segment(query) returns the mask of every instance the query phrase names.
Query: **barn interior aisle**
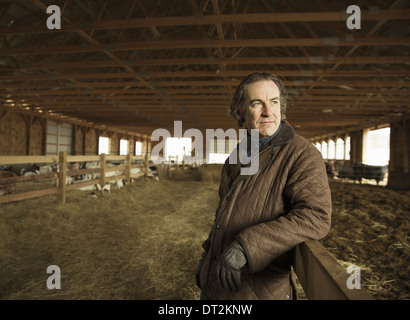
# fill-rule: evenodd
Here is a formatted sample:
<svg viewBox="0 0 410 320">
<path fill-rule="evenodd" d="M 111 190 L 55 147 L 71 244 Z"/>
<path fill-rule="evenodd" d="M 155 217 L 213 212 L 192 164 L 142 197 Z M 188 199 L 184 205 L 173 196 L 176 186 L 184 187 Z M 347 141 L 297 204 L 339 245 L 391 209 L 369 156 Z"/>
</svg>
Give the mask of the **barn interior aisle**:
<svg viewBox="0 0 410 320">
<path fill-rule="evenodd" d="M 175 171 L 169 179 L 158 181 L 142 178 L 119 190 L 113 190 L 109 195 L 97 194 L 97 198 L 91 196 L 92 191 L 71 191 L 67 193 L 67 203 L 63 205 L 56 202 L 52 195 L 3 205 L 0 217 L 0 254 L 2 258 L 2 267 L 0 271 L 0 299 L 174 299 L 190 300 L 199 298 L 199 289 L 195 286 L 194 274 L 201 252 L 201 245 L 210 230 L 218 200 L 217 192 L 221 165 L 206 165 L 201 167 Z M 410 299 L 409 262 L 409 234 L 410 191 L 388 190 L 381 186 L 355 185 L 331 181 L 334 211 L 331 232 L 320 242 L 344 265 L 358 265 L 361 269 L 362 284 L 377 299 Z M 49 265 L 58 265 L 61 270 L 61 290 L 47 290 L 46 282 L 49 275 L 45 271 Z"/>
</svg>

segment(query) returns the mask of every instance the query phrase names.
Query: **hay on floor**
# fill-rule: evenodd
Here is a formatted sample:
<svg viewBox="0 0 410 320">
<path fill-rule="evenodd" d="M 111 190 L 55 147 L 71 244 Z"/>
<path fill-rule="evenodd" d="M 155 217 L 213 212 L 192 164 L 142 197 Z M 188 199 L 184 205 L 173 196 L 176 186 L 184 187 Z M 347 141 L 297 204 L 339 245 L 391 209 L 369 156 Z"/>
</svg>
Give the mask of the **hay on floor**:
<svg viewBox="0 0 410 320">
<path fill-rule="evenodd" d="M 96 197 L 91 196 L 89 191 L 71 191 L 67 193 L 67 204 L 58 204 L 54 195 L 2 205 L 0 209 L 0 299 L 199 299 L 199 290 L 195 284 L 195 271 L 202 252 L 201 245 L 210 231 L 218 201 L 218 184 L 221 166 L 214 165 L 175 171 L 168 180 L 156 181 L 142 178 L 120 190 L 112 190 L 108 197 L 98 192 Z M 410 299 L 409 262 L 409 191 L 394 191 L 381 187 L 331 183 L 333 202 L 332 228 L 328 236 L 320 242 L 347 268 L 351 264 L 361 267 L 362 285 L 378 299 Z M 46 281 L 49 276 L 46 272 L 48 265 L 58 265 L 61 270 L 61 289 L 47 290 Z"/>
</svg>

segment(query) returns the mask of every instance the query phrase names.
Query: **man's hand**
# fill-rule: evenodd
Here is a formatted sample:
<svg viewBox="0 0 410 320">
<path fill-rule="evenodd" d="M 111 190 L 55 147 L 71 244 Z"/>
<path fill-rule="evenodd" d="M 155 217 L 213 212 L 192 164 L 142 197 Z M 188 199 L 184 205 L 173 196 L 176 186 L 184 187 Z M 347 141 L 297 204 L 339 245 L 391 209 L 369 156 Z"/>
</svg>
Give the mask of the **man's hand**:
<svg viewBox="0 0 410 320">
<path fill-rule="evenodd" d="M 235 292 L 242 288 L 241 275 L 241 269 L 245 266 L 247 262 L 244 250 L 238 241 L 234 240 L 231 245 L 226 248 L 223 254 L 217 268 L 217 274 L 218 280 L 226 291 Z"/>
</svg>

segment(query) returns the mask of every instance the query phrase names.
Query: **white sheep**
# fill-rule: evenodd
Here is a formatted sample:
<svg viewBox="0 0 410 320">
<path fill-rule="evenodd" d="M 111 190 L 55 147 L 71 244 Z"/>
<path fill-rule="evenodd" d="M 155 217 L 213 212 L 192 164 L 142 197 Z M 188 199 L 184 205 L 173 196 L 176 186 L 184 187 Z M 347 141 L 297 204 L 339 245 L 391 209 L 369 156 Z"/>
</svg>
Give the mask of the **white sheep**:
<svg viewBox="0 0 410 320">
<path fill-rule="evenodd" d="M 122 179 L 120 179 L 116 181 L 116 189 L 118 189 L 118 190 L 123 187 L 124 187 L 124 183 Z"/>
<path fill-rule="evenodd" d="M 107 183 L 103 186 L 102 191 L 104 193 L 110 194 L 111 185 L 108 183 Z"/>
<path fill-rule="evenodd" d="M 66 176 L 66 185 L 73 184 L 73 178 L 69 176 Z M 59 179 L 56 179 L 56 185 L 58 188 L 59 184 Z"/>
</svg>

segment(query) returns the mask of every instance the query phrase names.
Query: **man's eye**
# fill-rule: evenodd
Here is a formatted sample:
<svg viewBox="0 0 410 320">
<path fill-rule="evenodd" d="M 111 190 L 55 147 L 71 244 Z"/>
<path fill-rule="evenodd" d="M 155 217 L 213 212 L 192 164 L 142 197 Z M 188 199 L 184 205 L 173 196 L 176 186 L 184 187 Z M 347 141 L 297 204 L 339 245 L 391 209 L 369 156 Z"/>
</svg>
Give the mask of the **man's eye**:
<svg viewBox="0 0 410 320">
<path fill-rule="evenodd" d="M 253 108 L 258 107 L 259 107 L 263 104 L 260 102 L 254 102 L 252 105 Z"/>
<path fill-rule="evenodd" d="M 271 104 L 277 104 L 280 102 L 277 100 L 273 100 L 272 99 Z"/>
</svg>

